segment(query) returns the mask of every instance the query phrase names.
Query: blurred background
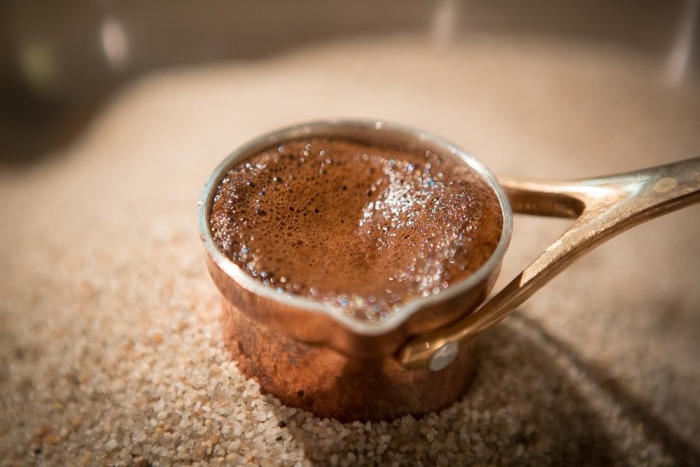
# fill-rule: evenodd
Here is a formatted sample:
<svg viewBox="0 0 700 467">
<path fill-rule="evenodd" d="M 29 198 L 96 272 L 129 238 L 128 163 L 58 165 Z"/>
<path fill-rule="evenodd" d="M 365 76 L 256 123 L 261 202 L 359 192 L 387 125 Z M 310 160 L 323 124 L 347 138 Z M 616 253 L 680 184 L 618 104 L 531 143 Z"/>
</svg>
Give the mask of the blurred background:
<svg viewBox="0 0 700 467">
<path fill-rule="evenodd" d="M 611 43 L 651 56 L 662 67 L 669 86 L 678 85 L 697 69 L 700 54 L 695 29 L 699 2 L 695 0 L 644 1 L 633 0 L 587 1 L 570 0 L 500 1 L 416 0 L 350 1 L 294 0 L 281 3 L 232 0 L 179 1 L 159 0 L 114 0 L 45 2 L 40 0 L 4 0 L 0 5 L 0 158 L 3 164 L 26 164 L 69 143 L 97 111 L 108 96 L 125 83 L 153 70 L 218 62 L 233 62 L 264 58 L 309 45 L 356 37 L 375 37 L 398 33 L 424 33 L 427 42 L 449 42 L 457 31 L 462 38 L 471 34 L 536 34 Z"/>
</svg>

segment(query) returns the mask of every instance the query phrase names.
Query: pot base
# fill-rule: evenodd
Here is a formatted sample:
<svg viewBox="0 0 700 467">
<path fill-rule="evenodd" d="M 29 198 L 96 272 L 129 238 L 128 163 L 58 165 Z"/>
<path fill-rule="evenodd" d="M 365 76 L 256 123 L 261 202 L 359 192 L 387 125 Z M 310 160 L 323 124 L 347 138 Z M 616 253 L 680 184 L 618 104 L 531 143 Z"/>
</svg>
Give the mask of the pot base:
<svg viewBox="0 0 700 467">
<path fill-rule="evenodd" d="M 391 420 L 408 414 L 421 415 L 444 408 L 463 395 L 473 378 L 475 358 L 471 346 L 461 350 L 455 362 L 441 371 L 419 370 L 408 370 L 391 357 L 363 359 L 348 356 L 327 346 L 303 342 L 264 327 L 224 299 L 222 310 L 222 326 L 224 339 L 244 376 L 257 380 L 263 392 L 278 398 L 283 404 L 308 411 L 319 417 L 335 418 L 343 422 L 359 420 L 364 421 Z"/>
</svg>

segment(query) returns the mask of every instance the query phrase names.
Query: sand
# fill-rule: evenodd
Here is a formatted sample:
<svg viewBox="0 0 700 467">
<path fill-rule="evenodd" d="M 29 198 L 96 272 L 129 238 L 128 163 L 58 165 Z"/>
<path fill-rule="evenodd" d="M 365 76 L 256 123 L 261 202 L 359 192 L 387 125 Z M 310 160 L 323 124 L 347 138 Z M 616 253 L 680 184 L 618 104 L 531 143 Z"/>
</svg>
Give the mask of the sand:
<svg viewBox="0 0 700 467">
<path fill-rule="evenodd" d="M 199 191 L 214 166 L 233 148 L 258 134 L 301 121 L 329 117 L 366 117 L 387 119 L 429 130 L 470 150 L 498 174 L 565 178 L 599 175 L 695 156 L 700 150 L 700 83 L 692 77 L 683 85 L 668 88 L 655 60 L 605 44 L 562 43 L 534 37 L 473 37 L 436 50 L 419 37 L 392 37 L 315 47 L 264 60 L 164 71 L 131 83 L 116 94 L 73 145 L 33 166 L 0 172 L 0 443 L 0 465 L 168 465 L 177 464 L 346 465 L 365 464 L 408 465 L 667 465 L 700 463 L 700 286 L 700 210 L 698 206 L 658 219 L 617 237 L 577 263 L 479 341 L 481 356 L 476 380 L 464 398 L 438 414 L 389 422 L 339 424 L 281 405 L 240 374 L 220 339 L 218 295 L 205 269 L 195 218 Z M 509 279 L 563 230 L 567 222 L 517 217 L 502 279 Z"/>
</svg>

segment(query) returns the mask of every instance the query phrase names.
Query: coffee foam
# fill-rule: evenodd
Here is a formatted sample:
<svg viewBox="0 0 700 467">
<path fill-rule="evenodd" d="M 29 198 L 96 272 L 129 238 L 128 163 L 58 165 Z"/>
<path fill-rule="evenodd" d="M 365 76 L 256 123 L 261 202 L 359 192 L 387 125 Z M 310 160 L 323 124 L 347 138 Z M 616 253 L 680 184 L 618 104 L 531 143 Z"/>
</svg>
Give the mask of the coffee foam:
<svg viewBox="0 0 700 467">
<path fill-rule="evenodd" d="M 503 218 L 495 193 L 471 168 L 447 156 L 415 148 L 371 145 L 348 139 L 315 137 L 290 141 L 264 150 L 238 163 L 220 182 L 211 211 L 210 226 L 216 245 L 234 262 L 253 277 L 283 293 L 297 294 L 330 304 L 359 319 L 372 320 L 384 319 L 410 299 L 435 294 L 476 271 L 493 253 L 501 236 Z"/>
</svg>

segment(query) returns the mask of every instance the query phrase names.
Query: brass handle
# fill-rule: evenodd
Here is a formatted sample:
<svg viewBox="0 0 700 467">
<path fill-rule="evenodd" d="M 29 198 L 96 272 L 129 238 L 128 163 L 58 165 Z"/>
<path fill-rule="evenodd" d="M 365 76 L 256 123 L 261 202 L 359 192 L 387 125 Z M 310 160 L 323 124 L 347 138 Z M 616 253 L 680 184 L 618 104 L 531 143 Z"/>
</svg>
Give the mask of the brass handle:
<svg viewBox="0 0 700 467">
<path fill-rule="evenodd" d="M 519 179 L 500 179 L 510 199 L 515 213 L 519 213 L 572 218 L 576 219 L 568 230 L 502 290 L 468 317 L 451 325 L 413 339 L 399 351 L 398 360 L 408 368 L 429 368 L 436 372 L 453 362 L 460 345 L 472 340 L 499 322 L 574 261 L 609 238 L 645 221 L 700 201 L 700 157 L 619 175 L 590 179 L 567 181 L 542 181 Z"/>
</svg>

